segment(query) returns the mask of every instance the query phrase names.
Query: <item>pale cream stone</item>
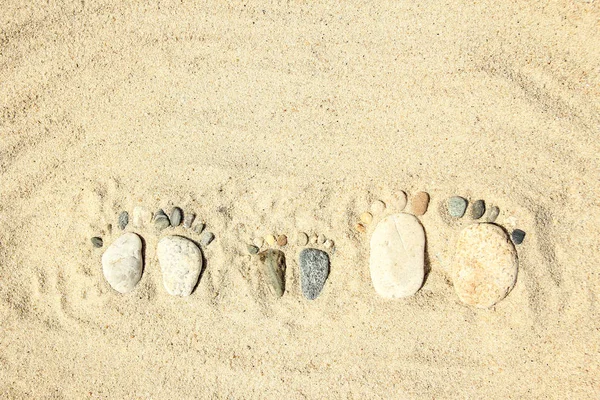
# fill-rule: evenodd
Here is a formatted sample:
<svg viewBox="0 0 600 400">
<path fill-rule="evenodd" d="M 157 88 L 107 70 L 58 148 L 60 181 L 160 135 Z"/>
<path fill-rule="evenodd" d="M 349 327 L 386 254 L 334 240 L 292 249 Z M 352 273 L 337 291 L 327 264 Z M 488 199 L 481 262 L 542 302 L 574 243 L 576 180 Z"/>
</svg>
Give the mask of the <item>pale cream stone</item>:
<svg viewBox="0 0 600 400">
<path fill-rule="evenodd" d="M 169 294 L 179 296 L 189 296 L 192 292 L 198 281 L 199 276 L 202 269 L 203 261 L 201 251 L 198 246 L 188 239 L 178 236 L 167 236 L 159 241 L 157 249 L 157 255 L 162 273 L 164 286 Z"/>
<path fill-rule="evenodd" d="M 142 228 L 151 222 L 153 216 L 152 212 L 145 208 L 140 206 L 136 206 L 133 210 L 132 224 L 134 228 Z"/>
<path fill-rule="evenodd" d="M 102 257 L 103 274 L 112 288 L 121 293 L 126 293 L 131 291 L 137 284 L 141 278 L 143 267 L 142 254 L 142 243 L 140 237 L 134 233 L 125 233 L 107 248 Z"/>
</svg>

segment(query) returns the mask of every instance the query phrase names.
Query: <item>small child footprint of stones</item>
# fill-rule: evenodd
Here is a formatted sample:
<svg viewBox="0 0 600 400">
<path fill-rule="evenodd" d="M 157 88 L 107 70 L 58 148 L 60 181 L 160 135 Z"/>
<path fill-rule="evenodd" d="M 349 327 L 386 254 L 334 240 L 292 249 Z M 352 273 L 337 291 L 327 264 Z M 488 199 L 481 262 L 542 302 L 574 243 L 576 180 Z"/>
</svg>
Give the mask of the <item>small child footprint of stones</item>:
<svg viewBox="0 0 600 400">
<path fill-rule="evenodd" d="M 315 300 L 320 294 L 324 287 L 330 272 L 330 259 L 328 253 L 315 247 L 306 247 L 299 254 L 300 278 L 302 294 L 309 300 Z M 323 234 L 318 235 L 314 234 L 310 239 L 312 246 L 321 245 L 328 249 L 333 253 L 334 247 L 334 243 L 331 239 L 327 239 Z M 309 236 L 302 232 L 298 234 L 298 245 L 303 246 L 307 245 L 309 241 Z"/>
<path fill-rule="evenodd" d="M 287 245 L 288 241 L 287 236 L 282 234 L 278 235 L 269 234 L 263 237 L 258 237 L 253 239 L 252 244 L 247 244 L 247 250 L 250 255 L 257 255 L 259 262 L 258 281 L 257 285 L 261 287 L 261 293 L 265 289 L 277 298 L 282 297 L 285 292 L 286 280 L 286 258 L 284 252 L 278 249 Z M 261 247 L 268 247 L 264 250 L 260 251 Z"/>
</svg>

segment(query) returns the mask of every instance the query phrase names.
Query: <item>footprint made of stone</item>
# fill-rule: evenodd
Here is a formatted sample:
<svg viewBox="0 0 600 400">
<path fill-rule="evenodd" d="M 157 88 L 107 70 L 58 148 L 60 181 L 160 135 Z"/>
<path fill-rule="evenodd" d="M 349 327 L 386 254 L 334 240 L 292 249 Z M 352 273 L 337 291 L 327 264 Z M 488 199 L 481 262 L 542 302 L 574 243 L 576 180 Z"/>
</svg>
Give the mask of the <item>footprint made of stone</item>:
<svg viewBox="0 0 600 400">
<path fill-rule="evenodd" d="M 277 297 L 282 297 L 285 291 L 285 282 L 286 264 L 285 255 L 282 251 L 274 249 L 268 249 L 258 254 L 259 260 L 262 267 L 262 275 L 264 276 L 265 282 L 272 292 Z"/>
<path fill-rule="evenodd" d="M 163 278 L 163 285 L 169 294 L 177 296 L 189 296 L 197 284 L 203 265 L 203 260 L 201 251 L 197 245 L 189 239 L 179 236 L 167 236 L 160 240 L 157 247 L 157 254 Z"/>
<path fill-rule="evenodd" d="M 137 284 L 141 278 L 143 269 L 142 248 L 142 242 L 140 237 L 134 233 L 125 233 L 109 246 L 102 257 L 103 274 L 110 285 L 117 291 L 121 293 L 129 293 Z"/>
<path fill-rule="evenodd" d="M 313 248 L 305 248 L 300 252 L 299 257 L 301 284 L 301 289 L 304 297 L 310 300 L 313 300 L 317 298 L 321 292 L 325 284 L 329 274 L 330 264 L 329 255 L 324 251 Z"/>
</svg>

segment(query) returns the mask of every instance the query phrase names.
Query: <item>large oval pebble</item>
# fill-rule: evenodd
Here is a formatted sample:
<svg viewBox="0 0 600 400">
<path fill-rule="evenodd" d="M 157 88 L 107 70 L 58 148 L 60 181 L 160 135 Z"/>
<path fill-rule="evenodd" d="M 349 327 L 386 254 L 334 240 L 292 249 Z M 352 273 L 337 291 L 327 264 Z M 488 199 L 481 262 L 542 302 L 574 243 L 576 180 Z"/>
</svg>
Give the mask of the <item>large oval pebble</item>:
<svg viewBox="0 0 600 400">
<path fill-rule="evenodd" d="M 461 232 L 457 242 L 455 256 L 451 266 L 451 273 L 455 291 L 463 303 L 480 308 L 489 308 L 507 296 L 516 283 L 518 268 L 518 260 L 515 248 L 510 241 L 508 236 L 503 229 L 496 225 L 487 223 L 470 225 Z"/>
<path fill-rule="evenodd" d="M 140 237 L 134 233 L 125 233 L 107 248 L 102 257 L 103 274 L 112 288 L 121 293 L 126 293 L 131 291 L 137 284 L 141 278 L 143 268 L 142 255 L 142 243 Z"/>
<path fill-rule="evenodd" d="M 188 239 L 178 236 L 167 236 L 159 241 L 157 248 L 157 254 L 163 278 L 163 283 L 165 288 L 169 294 L 179 296 L 187 296 L 191 294 L 198 281 L 203 263 L 202 254 L 197 245 Z"/>
<path fill-rule="evenodd" d="M 423 228 L 417 218 L 412 215 L 404 213 L 399 213 L 385 218 L 378 224 L 373 233 L 370 244 L 370 269 L 373 285 L 378 294 L 387 298 L 399 298 L 412 295 L 418 291 L 422 285 L 424 277 L 424 261 L 425 237 Z"/>
<path fill-rule="evenodd" d="M 299 257 L 301 284 L 301 289 L 303 294 L 307 299 L 312 300 L 316 299 L 323 289 L 329 273 L 329 257 L 327 253 L 321 250 L 312 248 L 306 248 L 301 251 Z"/>
</svg>

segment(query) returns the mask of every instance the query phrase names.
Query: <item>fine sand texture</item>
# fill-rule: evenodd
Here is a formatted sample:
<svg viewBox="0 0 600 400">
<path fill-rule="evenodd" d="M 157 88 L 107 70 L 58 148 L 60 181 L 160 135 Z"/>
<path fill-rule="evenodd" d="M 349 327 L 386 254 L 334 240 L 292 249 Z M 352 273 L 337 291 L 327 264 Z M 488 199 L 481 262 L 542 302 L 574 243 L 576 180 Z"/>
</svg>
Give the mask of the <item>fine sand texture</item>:
<svg viewBox="0 0 600 400">
<path fill-rule="evenodd" d="M 33 1 L 0 1 L 0 398 L 14 399 L 250 399 L 381 399 L 520 398 L 592 399 L 600 397 L 600 1 L 427 1 L 423 2 L 189 1 Z M 137 207 L 193 210 L 217 238 L 205 249 L 201 280 L 190 297 L 173 297 L 164 290 L 155 247 L 163 236 L 174 233 L 200 240 L 183 229 L 126 228 L 143 237 L 145 265 L 141 281 L 131 293 L 121 295 L 110 287 L 102 275 L 101 254 L 122 233 L 116 226 L 119 212 Z M 468 217 L 452 222 L 441 215 L 444 200 L 454 194 L 500 207 L 497 223 L 509 232 L 518 227 L 527 233 L 518 247 L 519 269 L 516 286 L 504 300 L 488 310 L 465 306 L 454 292 L 449 272 L 455 242 Z M 395 213 L 390 199 L 402 189 L 412 198 L 420 190 L 432 195 L 428 212 L 418 218 L 425 230 L 427 275 L 423 287 L 412 297 L 389 300 L 376 295 L 369 273 L 369 237 L 380 216 L 361 234 L 353 226 L 376 198 L 390 204 L 384 214 Z M 334 241 L 329 278 L 317 300 L 302 297 L 297 258 L 302 248 L 292 240 L 297 231 L 321 234 Z M 280 299 L 270 295 L 256 280 L 257 262 L 245 249 L 255 236 L 287 233 L 291 243 L 282 248 L 287 264 L 285 293 Z M 104 238 L 102 250 L 91 246 L 92 236 Z"/>
</svg>

